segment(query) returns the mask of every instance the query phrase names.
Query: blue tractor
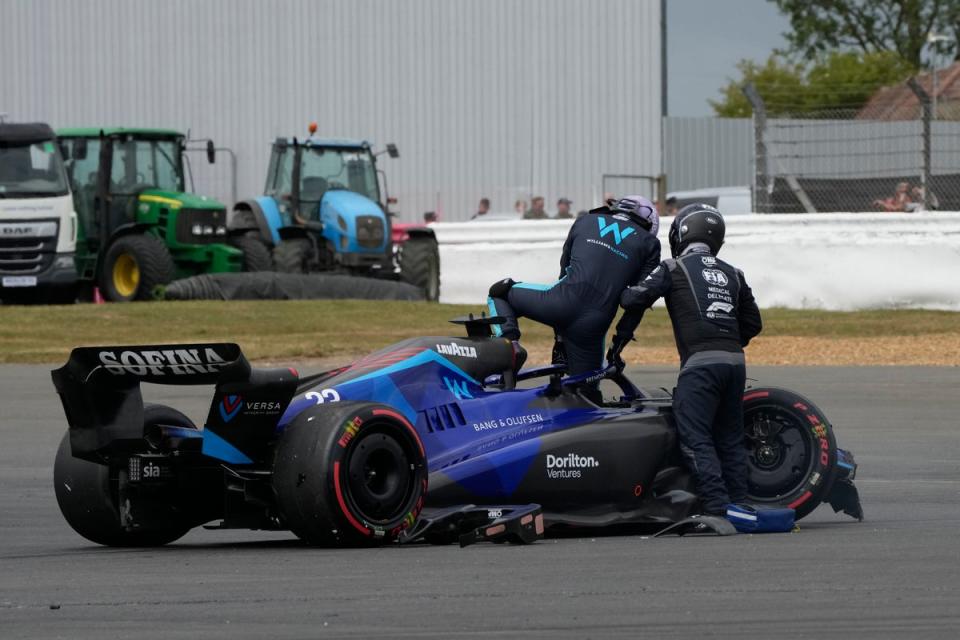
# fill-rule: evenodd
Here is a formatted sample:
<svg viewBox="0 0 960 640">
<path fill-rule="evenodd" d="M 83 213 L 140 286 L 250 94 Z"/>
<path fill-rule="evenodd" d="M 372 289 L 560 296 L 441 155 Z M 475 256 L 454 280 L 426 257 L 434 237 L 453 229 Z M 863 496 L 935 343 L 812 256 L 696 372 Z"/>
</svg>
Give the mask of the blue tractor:
<svg viewBox="0 0 960 640">
<path fill-rule="evenodd" d="M 401 280 L 421 288 L 429 302 L 439 299 L 440 273 L 438 244 L 433 230 L 427 227 L 393 223 L 385 191 L 381 187 L 376 157 L 386 152 L 392 159 L 400 156 L 393 143 L 375 155 L 369 142 L 339 139 L 322 139 L 314 136 L 315 125 L 311 125 L 308 139 L 278 138 L 273 142 L 264 195 L 235 205 L 230 220 L 231 233 L 257 238 L 271 249 L 276 271 L 292 273 L 325 272 Z"/>
</svg>

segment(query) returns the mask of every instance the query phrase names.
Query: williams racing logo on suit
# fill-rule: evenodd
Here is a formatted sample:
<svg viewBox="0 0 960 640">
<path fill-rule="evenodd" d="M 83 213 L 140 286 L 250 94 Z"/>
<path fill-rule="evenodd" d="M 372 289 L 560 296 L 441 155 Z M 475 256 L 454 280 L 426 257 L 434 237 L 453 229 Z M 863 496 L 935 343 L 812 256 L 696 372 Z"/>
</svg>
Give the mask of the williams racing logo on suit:
<svg viewBox="0 0 960 640">
<path fill-rule="evenodd" d="M 598 245 L 603 247 L 625 260 L 629 260 L 628 256 L 625 252 L 618 249 L 606 240 L 612 240 L 617 247 L 629 236 L 636 231 L 633 227 L 627 226 L 623 228 L 614 220 L 608 224 L 607 219 L 603 216 L 597 216 L 599 231 L 599 239 L 589 238 L 585 241 L 588 243 Z"/>
<path fill-rule="evenodd" d="M 600 238 L 603 238 L 611 233 L 616 245 L 620 245 L 623 240 L 636 230 L 632 227 L 626 227 L 622 232 L 618 223 L 614 221 L 609 224 L 606 223 L 606 219 L 602 216 L 598 216 Z"/>
</svg>

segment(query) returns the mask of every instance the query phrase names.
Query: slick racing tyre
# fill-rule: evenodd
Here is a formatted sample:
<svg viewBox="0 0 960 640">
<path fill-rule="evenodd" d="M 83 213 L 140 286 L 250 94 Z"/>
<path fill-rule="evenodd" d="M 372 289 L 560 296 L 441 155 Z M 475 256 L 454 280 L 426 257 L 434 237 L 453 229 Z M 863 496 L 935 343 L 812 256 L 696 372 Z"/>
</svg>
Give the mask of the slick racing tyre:
<svg viewBox="0 0 960 640">
<path fill-rule="evenodd" d="M 297 536 L 311 544 L 326 546 L 377 546 L 393 540 L 414 523 L 422 507 L 427 487 L 427 468 L 423 446 L 413 426 L 393 408 L 378 404 L 345 402 L 324 405 L 297 417 L 280 436 L 274 464 L 273 484 L 282 520 Z"/>
<path fill-rule="evenodd" d="M 273 262 L 270 250 L 260 239 L 256 232 L 247 232 L 247 233 L 230 238 L 230 245 L 243 251 L 243 272 L 254 272 L 271 271 L 273 268 Z"/>
<path fill-rule="evenodd" d="M 56 457 L 54 468 L 54 483 L 57 502 L 64 517 L 72 528 L 83 537 L 98 544 L 117 547 L 146 547 L 161 546 L 179 539 L 192 527 L 188 524 L 178 522 L 176 518 L 169 518 L 162 527 L 156 528 L 128 530 L 121 525 L 118 501 L 118 469 L 73 457 L 70 444 L 70 435 L 68 431 L 62 439 Z M 164 405 L 144 404 L 145 427 L 157 424 L 195 429 L 195 425 L 182 413 Z"/>
<path fill-rule="evenodd" d="M 120 237 L 109 247 L 104 258 L 100 278 L 101 290 L 108 301 L 119 302 L 153 299 L 158 286 L 168 284 L 175 276 L 175 265 L 168 249 L 162 240 L 150 234 L 135 234 Z"/>
<path fill-rule="evenodd" d="M 440 265 L 438 244 L 436 238 L 432 236 L 413 236 L 402 244 L 399 251 L 398 263 L 400 268 L 400 276 L 403 281 L 423 289 L 425 299 L 429 302 L 435 302 L 439 301 L 440 285 Z"/>
<path fill-rule="evenodd" d="M 828 496 L 835 477 L 837 450 L 832 428 L 821 410 L 804 397 L 784 389 L 772 388 L 748 389 L 744 395 L 744 416 L 745 442 L 748 453 L 748 498 L 751 503 L 793 508 L 797 520 L 808 515 Z"/>
<path fill-rule="evenodd" d="M 295 238 L 281 241 L 273 250 L 273 261 L 278 272 L 287 273 L 307 273 L 313 252 L 313 246 L 310 240 L 305 238 Z"/>
</svg>

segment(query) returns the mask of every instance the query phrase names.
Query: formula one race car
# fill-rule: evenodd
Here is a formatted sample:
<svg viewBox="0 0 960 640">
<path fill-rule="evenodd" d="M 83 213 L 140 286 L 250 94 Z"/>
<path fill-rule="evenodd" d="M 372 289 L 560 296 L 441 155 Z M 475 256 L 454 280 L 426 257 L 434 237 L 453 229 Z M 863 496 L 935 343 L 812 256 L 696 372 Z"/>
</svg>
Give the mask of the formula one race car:
<svg viewBox="0 0 960 640">
<path fill-rule="evenodd" d="M 157 546 L 176 540 L 194 527 L 213 522 L 212 528 L 288 529 L 309 543 L 332 546 L 359 546 L 425 540 L 429 542 L 532 541 L 545 534 L 616 528 L 657 530 L 685 521 L 700 509 L 678 446 L 668 396 L 645 393 L 612 367 L 578 377 L 565 376 L 562 366 L 520 369 L 526 354 L 508 340 L 490 336 L 490 325 L 503 319 L 466 317 L 453 321 L 466 326 L 467 338 L 427 337 L 408 339 L 346 366 L 302 379 L 294 369 L 252 369 L 236 344 L 206 344 L 77 348 L 53 377 L 70 425 L 57 454 L 54 472 L 57 500 L 67 521 L 82 537 L 111 546 Z M 753 388 L 744 394 L 750 501 L 757 505 L 789 506 L 802 518 L 824 502 L 859 519 L 862 514 L 853 480 L 856 469 L 852 454 L 837 448 L 830 423 L 810 401 L 783 389 Z M 142 402 L 140 383 L 216 385 L 203 430 L 176 409 Z M 610 379 L 623 394 L 615 400 L 596 405 L 583 385 Z M 546 383 L 519 389 L 534 380 Z"/>
</svg>

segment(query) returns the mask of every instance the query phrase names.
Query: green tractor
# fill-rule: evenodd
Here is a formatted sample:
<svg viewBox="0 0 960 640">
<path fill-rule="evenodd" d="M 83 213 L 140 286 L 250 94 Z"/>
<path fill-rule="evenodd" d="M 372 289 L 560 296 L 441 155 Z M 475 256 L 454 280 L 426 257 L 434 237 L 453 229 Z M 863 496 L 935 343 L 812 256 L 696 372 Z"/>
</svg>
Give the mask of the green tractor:
<svg viewBox="0 0 960 640">
<path fill-rule="evenodd" d="M 72 128 L 59 130 L 57 134 L 65 160 L 79 222 L 76 253 L 77 272 L 81 280 L 99 288 L 105 299 L 112 301 L 146 300 L 155 297 L 162 286 L 175 279 L 205 273 L 270 270 L 273 266 L 270 254 L 260 241 L 245 234 L 228 234 L 226 206 L 213 199 L 185 192 L 185 135 L 173 130 L 134 128 Z M 212 142 L 207 142 L 207 161 L 216 161 Z"/>
</svg>

